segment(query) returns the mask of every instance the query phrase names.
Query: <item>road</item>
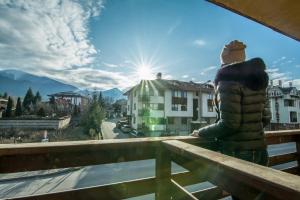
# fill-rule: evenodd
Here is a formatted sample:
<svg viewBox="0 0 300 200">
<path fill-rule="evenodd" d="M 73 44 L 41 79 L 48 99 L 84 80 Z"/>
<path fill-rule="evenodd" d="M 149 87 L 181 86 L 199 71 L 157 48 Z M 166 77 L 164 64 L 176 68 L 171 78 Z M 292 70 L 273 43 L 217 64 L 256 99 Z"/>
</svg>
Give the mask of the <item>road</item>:
<svg viewBox="0 0 300 200">
<path fill-rule="evenodd" d="M 4 181 L 0 181 L 0 198 L 6 198 L 18 196 L 37 194 L 44 193 L 67 190 L 67 189 L 87 187 L 134 179 L 154 176 L 155 172 L 155 160 L 144 160 L 142 161 L 138 161 L 113 164 L 98 165 L 85 167 L 80 168 L 76 170 L 68 171 L 47 176 L 24 178 L 18 180 Z M 115 125 L 113 121 L 107 121 L 102 124 L 103 137 L 107 139 L 116 138 L 125 138 L 129 136 L 122 133 L 115 129 L 114 130 Z M 271 145 L 268 149 L 270 156 L 290 152 L 294 152 L 296 148 L 294 143 L 287 143 L 289 144 Z M 211 186 L 207 182 L 200 185 L 194 185 L 187 189 L 191 190 L 202 188 Z M 172 163 L 172 172 L 184 171 L 184 169 L 176 164 Z M 143 199 L 152 199 L 154 198 L 153 194 L 145 196 Z M 286 166 L 282 166 L 277 168 L 279 169 Z"/>
<path fill-rule="evenodd" d="M 127 134 L 125 134 L 120 130 L 116 128 L 116 121 L 118 120 L 106 120 L 102 122 L 101 129 L 103 137 L 103 139 L 118 139 L 127 138 L 130 136 Z"/>
</svg>

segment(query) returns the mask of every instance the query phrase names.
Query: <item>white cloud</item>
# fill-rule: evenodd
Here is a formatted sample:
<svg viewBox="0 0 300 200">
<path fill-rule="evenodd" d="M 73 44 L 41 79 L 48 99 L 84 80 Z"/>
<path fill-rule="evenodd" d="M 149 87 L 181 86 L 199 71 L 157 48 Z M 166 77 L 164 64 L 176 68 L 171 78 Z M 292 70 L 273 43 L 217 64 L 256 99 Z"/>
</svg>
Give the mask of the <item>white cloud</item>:
<svg viewBox="0 0 300 200">
<path fill-rule="evenodd" d="M 181 19 L 179 19 L 175 21 L 175 23 L 170 26 L 167 32 L 167 35 L 171 35 L 181 24 Z"/>
<path fill-rule="evenodd" d="M 201 71 L 200 75 L 206 75 L 208 72 L 213 71 L 218 67 L 216 66 L 210 66 L 206 68 Z"/>
<path fill-rule="evenodd" d="M 0 3 L 0 69 L 9 69 L 14 68 L 38 75 L 46 76 L 82 87 L 91 87 L 106 88 L 119 86 L 130 82 L 121 73 L 98 70 L 92 67 L 98 52 L 88 37 L 89 31 L 88 23 L 90 18 L 99 15 L 103 6 L 103 0 L 87 0 L 83 1 L 73 0 L 19 0 L 17 1 L 3 0 Z M 106 63 L 106 66 L 114 67 L 113 64 Z M 102 82 L 99 80 L 107 80 Z"/>
<path fill-rule="evenodd" d="M 185 79 L 189 77 L 189 75 L 183 75 L 183 76 L 181 77 Z"/>
<path fill-rule="evenodd" d="M 206 45 L 206 42 L 204 40 L 200 39 L 197 39 L 193 41 L 193 44 L 198 47 L 202 47 Z"/>
<path fill-rule="evenodd" d="M 107 67 L 114 68 L 119 67 L 119 65 L 110 63 L 102 62 L 103 65 Z"/>
<path fill-rule="evenodd" d="M 298 64 L 294 66 L 297 68 L 300 68 L 300 64 Z"/>
</svg>

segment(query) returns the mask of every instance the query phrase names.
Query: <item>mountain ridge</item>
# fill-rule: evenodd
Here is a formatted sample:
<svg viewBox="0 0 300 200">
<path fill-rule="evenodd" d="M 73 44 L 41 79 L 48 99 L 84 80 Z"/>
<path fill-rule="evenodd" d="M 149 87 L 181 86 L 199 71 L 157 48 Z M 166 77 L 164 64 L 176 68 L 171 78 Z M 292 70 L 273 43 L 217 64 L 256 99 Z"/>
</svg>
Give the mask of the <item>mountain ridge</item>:
<svg viewBox="0 0 300 200">
<path fill-rule="evenodd" d="M 88 89 L 80 89 L 70 84 L 63 83 L 59 81 L 43 76 L 39 76 L 24 72 L 20 70 L 9 69 L 7 70 L 0 70 L 0 94 L 6 92 L 11 96 L 20 97 L 24 97 L 29 87 L 35 92 L 39 91 L 44 100 L 48 99 L 47 95 L 59 92 L 72 91 L 83 93 L 81 92 L 85 91 L 89 91 L 90 94 L 92 91 Z M 104 97 L 109 97 L 113 99 L 113 101 L 124 98 L 123 93 L 120 89 L 116 88 L 106 90 L 102 91 Z"/>
</svg>

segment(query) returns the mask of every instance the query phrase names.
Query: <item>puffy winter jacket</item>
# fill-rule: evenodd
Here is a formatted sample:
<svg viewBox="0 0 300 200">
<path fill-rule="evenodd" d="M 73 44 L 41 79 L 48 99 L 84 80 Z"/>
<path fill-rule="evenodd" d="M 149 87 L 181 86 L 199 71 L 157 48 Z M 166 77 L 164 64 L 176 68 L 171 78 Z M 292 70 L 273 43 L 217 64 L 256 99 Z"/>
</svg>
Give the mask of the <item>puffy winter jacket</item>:
<svg viewBox="0 0 300 200">
<path fill-rule="evenodd" d="M 235 150 L 250 150 L 265 149 L 266 147 L 264 139 L 264 128 L 270 121 L 271 117 L 268 99 L 266 95 L 266 90 L 268 83 L 268 76 L 265 70 L 265 65 L 262 59 L 258 58 L 255 58 L 247 61 L 224 66 L 218 71 L 215 80 L 215 103 L 218 116 L 218 120 L 215 124 L 199 129 L 199 136 L 210 138 L 217 138 L 223 148 Z"/>
</svg>

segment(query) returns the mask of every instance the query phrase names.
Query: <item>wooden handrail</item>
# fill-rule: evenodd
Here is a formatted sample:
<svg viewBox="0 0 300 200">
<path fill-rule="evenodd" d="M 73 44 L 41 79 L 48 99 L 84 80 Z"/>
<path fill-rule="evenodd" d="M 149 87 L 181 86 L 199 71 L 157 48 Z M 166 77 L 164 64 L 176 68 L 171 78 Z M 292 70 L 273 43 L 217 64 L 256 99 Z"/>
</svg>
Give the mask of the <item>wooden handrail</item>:
<svg viewBox="0 0 300 200">
<path fill-rule="evenodd" d="M 247 199 L 252 199 L 262 192 L 274 199 L 285 199 L 296 200 L 300 199 L 300 177 L 298 176 L 272 169 L 225 155 L 199 147 L 179 141 L 173 140 L 163 141 L 167 149 L 172 152 L 176 156 L 186 158 L 190 164 L 185 166 L 191 171 L 201 168 L 205 169 L 201 174 L 207 177 L 209 181 L 221 187 L 232 194 L 240 198 Z M 242 185 L 247 187 L 252 192 L 248 194 L 244 193 L 240 193 L 242 190 L 239 185 Z M 240 183 L 233 188 L 231 184 L 235 183 Z"/>
<path fill-rule="evenodd" d="M 182 186 L 208 180 L 218 186 L 209 190 L 198 191 L 192 195 L 199 197 L 206 198 L 205 194 L 216 197 L 221 197 L 225 194 L 219 192 L 224 190 L 237 196 L 244 194 L 246 189 L 249 200 L 257 195 L 262 188 L 273 198 L 281 198 L 289 194 L 295 195 L 291 198 L 299 197 L 299 177 L 282 172 L 243 161 L 201 148 L 201 153 L 206 152 L 199 158 L 197 147 L 187 143 L 196 144 L 202 146 L 206 144 L 198 138 L 187 136 L 178 136 L 174 137 L 138 138 L 130 139 L 123 139 L 64 142 L 42 143 L 14 144 L 0 144 L 0 173 L 5 173 L 71 167 L 121 162 L 150 159 L 156 159 L 156 177 L 148 179 L 135 180 L 119 183 L 109 185 L 78 189 L 56 193 L 30 196 L 24 199 L 56 199 L 56 197 L 61 197 L 61 199 L 67 199 L 73 195 L 77 198 L 83 197 L 83 199 L 90 194 L 92 199 L 94 191 L 98 198 L 99 194 L 106 193 L 114 188 L 129 188 L 126 193 L 122 193 L 122 197 L 127 198 L 145 194 L 152 192 L 156 192 L 156 199 L 167 199 L 171 190 L 176 195 L 175 189 L 181 189 L 180 195 L 184 195 L 187 191 L 178 186 Z M 272 131 L 266 132 L 266 138 L 267 144 L 276 144 L 288 142 L 297 142 L 297 152 L 293 152 L 282 155 L 278 155 L 270 157 L 270 162 L 271 166 L 297 160 L 299 165 L 300 139 L 300 130 L 294 130 L 286 131 Z M 170 174 L 170 164 L 171 160 L 191 171 L 186 175 L 181 175 L 175 176 Z M 138 191 L 134 191 L 134 187 L 140 184 L 145 186 L 150 183 L 156 186 Z M 291 167 L 283 171 L 299 174 L 299 167 Z M 271 195 L 269 192 L 278 189 Z M 204 159 L 203 155 L 211 155 Z M 263 175 L 258 177 L 262 171 Z M 298 181 L 293 185 L 293 181 Z"/>
</svg>

